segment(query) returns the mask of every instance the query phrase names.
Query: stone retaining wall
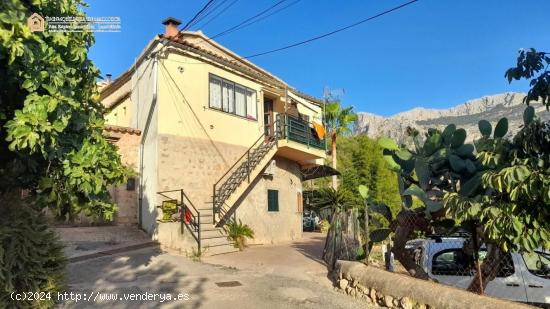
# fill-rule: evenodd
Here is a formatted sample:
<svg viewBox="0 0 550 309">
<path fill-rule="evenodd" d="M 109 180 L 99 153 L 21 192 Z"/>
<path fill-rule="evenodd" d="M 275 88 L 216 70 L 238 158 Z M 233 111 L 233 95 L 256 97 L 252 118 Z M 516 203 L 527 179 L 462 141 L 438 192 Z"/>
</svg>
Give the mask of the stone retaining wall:
<svg viewBox="0 0 550 309">
<path fill-rule="evenodd" d="M 411 309 L 437 308 L 462 309 L 466 308 L 487 309 L 497 308 L 502 309 L 511 309 L 534 308 L 527 305 L 475 294 L 459 289 L 448 286 L 414 278 L 404 275 L 393 273 L 373 267 L 369 267 L 359 262 L 345 261 L 337 261 L 336 267 L 333 274 L 337 287 L 344 293 L 363 300 L 368 303 L 390 308 Z"/>
</svg>

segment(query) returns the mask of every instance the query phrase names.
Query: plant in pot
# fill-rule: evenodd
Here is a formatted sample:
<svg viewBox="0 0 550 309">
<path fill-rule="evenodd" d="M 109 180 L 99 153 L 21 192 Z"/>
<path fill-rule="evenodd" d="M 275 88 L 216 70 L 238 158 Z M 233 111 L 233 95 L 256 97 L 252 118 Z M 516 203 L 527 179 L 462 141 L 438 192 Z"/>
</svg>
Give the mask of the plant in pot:
<svg viewBox="0 0 550 309">
<path fill-rule="evenodd" d="M 238 247 L 240 251 L 243 251 L 246 246 L 246 238 L 254 239 L 254 232 L 247 224 L 243 224 L 241 220 L 237 221 L 232 221 L 227 224 L 228 234 L 228 238 L 234 242 L 237 249 Z"/>
</svg>

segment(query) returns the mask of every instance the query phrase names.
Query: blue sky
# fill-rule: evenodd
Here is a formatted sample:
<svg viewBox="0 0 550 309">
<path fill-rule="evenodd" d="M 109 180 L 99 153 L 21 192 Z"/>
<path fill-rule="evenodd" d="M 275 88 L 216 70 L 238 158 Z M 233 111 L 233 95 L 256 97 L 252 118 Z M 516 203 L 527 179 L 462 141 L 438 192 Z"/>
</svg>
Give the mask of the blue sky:
<svg viewBox="0 0 550 309">
<path fill-rule="evenodd" d="M 480 96 L 510 91 L 528 91 L 527 82 L 513 82 L 510 86 L 503 76 L 506 69 L 515 64 L 517 49 L 532 47 L 550 52 L 550 30 L 548 20 L 550 0 L 422 0 L 390 14 L 327 38 L 305 45 L 251 60 L 306 93 L 321 97 L 325 86 L 346 89 L 341 101 L 348 105 L 353 105 L 357 111 L 367 111 L 386 116 L 415 107 L 446 108 Z M 376 14 L 407 1 L 375 0 L 302 0 L 288 8 L 246 28 L 216 39 L 220 43 L 243 56 L 276 48 L 324 33 Z M 127 69 L 149 40 L 163 31 L 162 20 L 168 16 L 174 16 L 186 22 L 205 4 L 207 0 L 169 1 L 121 0 L 115 1 L 89 0 L 88 16 L 120 16 L 122 20 L 122 33 L 99 33 L 89 55 L 104 74 L 111 73 L 116 77 Z M 201 30 L 207 35 L 212 36 L 233 26 L 277 2 L 276 0 L 238 0 L 233 6 Z M 281 7 L 294 0 L 287 0 Z"/>
</svg>

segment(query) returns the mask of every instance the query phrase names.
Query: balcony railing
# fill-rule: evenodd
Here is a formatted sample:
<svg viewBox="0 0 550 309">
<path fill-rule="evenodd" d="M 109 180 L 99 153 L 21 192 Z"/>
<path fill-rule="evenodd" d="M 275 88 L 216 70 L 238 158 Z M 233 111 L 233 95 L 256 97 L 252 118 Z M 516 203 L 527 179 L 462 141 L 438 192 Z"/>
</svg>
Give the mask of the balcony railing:
<svg viewBox="0 0 550 309">
<path fill-rule="evenodd" d="M 308 146 L 314 148 L 324 150 L 326 149 L 326 139 L 319 139 L 314 132 L 312 125 L 308 122 L 299 118 L 285 114 L 277 114 L 276 119 L 278 135 L 279 139 L 285 139 L 300 143 Z"/>
</svg>

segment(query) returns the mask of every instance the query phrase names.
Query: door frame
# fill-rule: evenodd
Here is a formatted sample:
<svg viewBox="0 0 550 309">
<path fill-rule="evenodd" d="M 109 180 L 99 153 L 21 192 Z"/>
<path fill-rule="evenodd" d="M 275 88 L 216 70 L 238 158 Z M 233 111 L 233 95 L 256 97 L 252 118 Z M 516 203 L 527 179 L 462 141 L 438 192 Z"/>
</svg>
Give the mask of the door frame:
<svg viewBox="0 0 550 309">
<path fill-rule="evenodd" d="M 266 98 L 264 96 L 264 109 L 263 111 L 264 115 L 263 119 L 264 123 L 264 133 L 266 141 L 270 139 L 275 136 L 274 115 L 273 106 L 274 104 L 272 99 Z"/>
</svg>

